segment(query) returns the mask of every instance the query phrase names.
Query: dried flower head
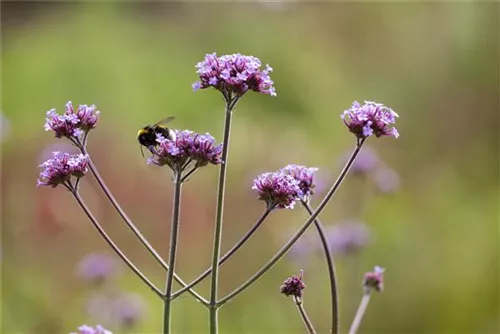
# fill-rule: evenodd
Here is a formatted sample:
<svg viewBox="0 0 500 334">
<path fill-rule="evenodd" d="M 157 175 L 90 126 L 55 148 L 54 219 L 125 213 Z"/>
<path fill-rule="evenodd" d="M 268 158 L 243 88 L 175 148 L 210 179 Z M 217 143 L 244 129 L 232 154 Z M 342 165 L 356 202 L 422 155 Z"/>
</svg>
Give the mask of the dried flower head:
<svg viewBox="0 0 500 334">
<path fill-rule="evenodd" d="M 97 325 L 95 328 L 87 325 L 83 325 L 78 328 L 78 332 L 73 332 L 69 334 L 113 334 L 111 331 L 107 330 L 100 325 Z"/>
<path fill-rule="evenodd" d="M 158 166 L 162 166 L 166 165 L 176 171 L 181 171 L 187 167 L 193 161 L 196 167 L 201 167 L 210 164 L 216 165 L 221 163 L 222 151 L 222 145 L 216 145 L 213 137 L 209 134 L 202 135 L 189 130 L 173 130 L 175 134 L 172 139 L 166 138 L 158 134 L 157 139 L 158 144 L 154 149 L 154 155 L 148 159 L 148 163 L 154 164 Z"/>
<path fill-rule="evenodd" d="M 300 165 L 290 164 L 281 169 L 282 172 L 291 176 L 299 182 L 300 191 L 298 195 L 302 200 L 307 201 L 308 199 L 314 192 L 315 185 L 313 180 L 314 174 L 318 169 L 314 167 L 308 167 Z"/>
<path fill-rule="evenodd" d="M 299 198 L 301 191 L 298 181 L 290 175 L 281 171 L 271 173 L 264 173 L 255 178 L 253 184 L 252 189 L 257 191 L 260 200 L 262 200 L 266 202 L 268 208 L 284 208 L 293 209 L 295 203 Z"/>
<path fill-rule="evenodd" d="M 363 282 L 363 284 L 365 288 L 366 293 L 368 293 L 373 289 L 374 289 L 379 292 L 382 292 L 384 287 L 383 278 L 383 274 L 385 270 L 384 268 L 377 266 L 375 266 L 373 272 L 369 272 L 365 274 Z"/>
<path fill-rule="evenodd" d="M 76 113 L 71 102 L 70 100 L 65 107 L 65 113 L 61 115 L 58 114 L 55 109 L 52 109 L 47 112 L 47 116 L 45 124 L 45 131 L 53 131 L 56 137 L 59 138 L 66 137 L 72 139 L 81 139 L 80 137 L 88 132 L 95 127 L 99 117 L 99 112 L 94 104 L 90 106 L 84 105 L 80 105 L 76 111 Z"/>
<path fill-rule="evenodd" d="M 97 253 L 91 253 L 83 258 L 78 264 L 76 268 L 76 274 L 81 278 L 89 282 L 99 284 L 113 277 L 118 275 L 120 272 L 119 265 L 115 258 L 107 254 Z"/>
<path fill-rule="evenodd" d="M 44 168 L 37 181 L 37 186 L 51 186 L 55 188 L 60 184 L 64 184 L 70 186 L 71 177 L 81 178 L 87 173 L 88 157 L 89 156 L 81 154 L 72 155 L 67 153 L 57 152 L 53 152 L 53 157 L 38 166 Z"/>
<path fill-rule="evenodd" d="M 391 136 L 398 138 L 399 134 L 395 127 L 389 127 L 395 123 L 396 118 L 399 117 L 397 113 L 382 104 L 370 101 L 366 101 L 363 105 L 355 101 L 349 109 L 344 111 L 341 117 L 350 131 L 356 135 L 359 140 L 374 135 L 377 137 L 386 136 Z"/>
<path fill-rule="evenodd" d="M 284 282 L 284 284 L 280 286 L 280 291 L 287 296 L 291 295 L 295 297 L 301 298 L 303 294 L 302 290 L 306 288 L 306 286 L 303 281 L 303 270 L 301 270 L 299 276 L 292 275 L 294 276 L 287 278 Z"/>
<path fill-rule="evenodd" d="M 216 53 L 206 55 L 204 61 L 198 63 L 196 66 L 200 81 L 195 82 L 192 86 L 195 91 L 201 89 L 212 87 L 220 91 L 226 96 L 230 96 L 234 94 L 237 96 L 241 96 L 249 90 L 273 96 L 277 96 L 273 86 L 274 82 L 270 78 L 269 74 L 273 69 L 267 64 L 265 69 L 261 69 L 261 62 L 258 58 L 239 54 L 225 55 L 217 57 Z"/>
</svg>

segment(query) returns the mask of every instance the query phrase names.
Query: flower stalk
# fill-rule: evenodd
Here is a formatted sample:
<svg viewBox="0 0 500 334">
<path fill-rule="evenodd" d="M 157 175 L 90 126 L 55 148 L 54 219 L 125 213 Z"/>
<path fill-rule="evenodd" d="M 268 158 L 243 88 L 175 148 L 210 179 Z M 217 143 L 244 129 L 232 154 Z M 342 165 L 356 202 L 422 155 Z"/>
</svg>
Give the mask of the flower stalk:
<svg viewBox="0 0 500 334">
<path fill-rule="evenodd" d="M 355 334 L 357 331 L 360 325 L 370 300 L 371 295 L 370 291 L 364 293 L 352 324 L 349 331 L 349 334 Z"/>
<path fill-rule="evenodd" d="M 319 219 L 315 219 L 314 223 L 321 241 L 325 256 L 325 261 L 326 259 L 328 269 L 330 284 L 331 303 L 332 319 L 331 330 L 333 334 L 339 333 L 339 303 L 337 281 L 336 271 L 331 249 L 323 227 Z M 309 215 L 314 214 L 312 209 L 307 201 L 302 200 L 301 202 L 304 208 L 308 211 Z"/>
<path fill-rule="evenodd" d="M 229 93 L 226 97 L 225 120 L 224 133 L 223 137 L 222 162 L 220 167 L 219 176 L 216 215 L 213 249 L 212 266 L 212 276 L 210 294 L 210 334 L 216 334 L 218 331 L 218 309 L 217 302 L 218 282 L 220 250 L 222 234 L 223 215 L 225 190 L 226 173 L 228 161 L 228 156 L 230 140 L 230 136 L 232 113 L 239 99 L 239 96 L 233 96 Z"/>
<path fill-rule="evenodd" d="M 180 218 L 181 194 L 182 186 L 182 182 L 181 180 L 182 176 L 180 171 L 174 171 L 174 191 L 173 208 L 171 224 L 169 259 L 169 268 L 172 269 L 167 272 L 167 275 L 164 306 L 164 311 L 163 334 L 167 334 L 171 333 L 171 313 L 172 291 L 173 279 L 175 268 L 176 257 L 178 237 Z"/>
<path fill-rule="evenodd" d="M 304 308 L 302 298 L 295 296 L 294 297 L 294 301 L 296 305 L 300 315 L 309 334 L 316 334 L 316 332 L 311 321 L 310 320 Z"/>
<path fill-rule="evenodd" d="M 76 200 L 93 225 L 99 233 L 112 249 L 139 278 L 149 287 L 161 298 L 163 299 L 164 297 L 163 293 L 132 263 L 107 234 L 98 222 L 89 209 L 86 204 L 81 197 L 76 186 L 69 189 Z"/>
</svg>

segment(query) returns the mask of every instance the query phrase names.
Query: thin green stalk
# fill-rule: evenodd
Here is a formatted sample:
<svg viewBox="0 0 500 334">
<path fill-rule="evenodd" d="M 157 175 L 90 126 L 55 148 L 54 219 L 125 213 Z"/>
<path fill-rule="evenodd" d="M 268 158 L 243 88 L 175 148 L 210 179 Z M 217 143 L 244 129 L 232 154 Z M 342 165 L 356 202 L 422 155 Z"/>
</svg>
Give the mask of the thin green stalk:
<svg viewBox="0 0 500 334">
<path fill-rule="evenodd" d="M 166 270 L 170 270 L 167 264 L 150 243 L 146 239 L 121 207 L 107 186 L 97 170 L 84 146 L 77 142 L 77 145 L 83 154 L 87 154 L 89 157 L 88 162 L 89 167 L 97 182 L 110 202 L 127 226 L 158 263 Z M 208 305 L 208 301 L 196 292 L 190 288 L 188 291 L 200 302 L 205 305 Z M 176 274 L 174 272 L 174 278 L 180 285 L 185 287 L 186 283 Z"/>
<path fill-rule="evenodd" d="M 226 173 L 228 161 L 228 156 L 230 137 L 230 132 L 232 113 L 239 98 L 238 97 L 226 96 L 225 121 L 223 141 L 222 161 L 219 173 L 218 190 L 216 214 L 212 263 L 212 276 L 210 294 L 210 334 L 216 334 L 218 331 L 218 309 L 217 305 L 218 279 L 218 275 L 221 240 L 222 234 L 223 214 L 225 189 Z"/>
<path fill-rule="evenodd" d="M 220 266 L 226 262 L 249 238 L 253 235 L 265 220 L 272 210 L 274 208 L 267 208 L 266 210 L 248 232 L 227 252 L 220 259 L 218 265 Z M 175 292 L 172 296 L 172 300 L 178 297 L 190 288 L 194 287 L 197 284 L 202 281 L 211 274 L 213 268 L 207 268 L 206 270 L 190 283 L 185 287 L 181 288 L 179 291 Z"/>
<path fill-rule="evenodd" d="M 332 333 L 339 333 L 339 305 L 336 272 L 333 258 L 330 245 L 324 231 L 324 229 L 319 219 L 315 219 L 314 223 L 320 238 L 323 248 L 328 268 L 330 283 L 331 304 L 332 316 L 332 326 L 331 324 Z M 305 201 L 302 201 L 302 204 L 311 216 L 313 211 L 309 204 Z"/>
<path fill-rule="evenodd" d="M 355 334 L 357 331 L 359 327 L 367 307 L 370 299 L 371 294 L 369 290 L 368 292 L 364 293 L 356 314 L 348 334 Z"/>
<path fill-rule="evenodd" d="M 303 306 L 303 303 L 301 298 L 294 296 L 294 300 L 302 319 L 307 330 L 309 334 L 316 334 L 316 332 L 312 324 L 312 323 L 307 315 Z"/>
<path fill-rule="evenodd" d="M 340 186 L 350 168 L 361 149 L 364 142 L 364 140 L 359 140 L 355 149 L 334 184 L 325 197 L 311 216 L 303 225 L 299 230 L 264 266 L 249 279 L 239 287 L 220 300 L 217 304 L 221 307 L 223 305 L 244 291 L 261 277 L 277 263 L 290 249 L 304 233 L 326 206 L 337 190 Z"/>
<path fill-rule="evenodd" d="M 134 273 L 162 299 L 165 297 L 160 290 L 129 260 L 119 248 L 111 239 L 104 230 L 93 215 L 81 197 L 79 193 L 76 188 L 70 189 L 70 190 L 74 197 L 93 225 L 99 233 L 113 250 L 126 264 Z"/>
<path fill-rule="evenodd" d="M 174 177 L 174 194 L 171 227 L 170 239 L 169 262 L 169 268 L 172 268 L 167 273 L 164 307 L 164 311 L 163 334 L 167 334 L 171 333 L 171 301 L 173 278 L 173 274 L 175 270 L 175 265 L 177 248 L 179 225 L 180 220 L 181 194 L 182 187 L 181 176 L 181 172 L 176 170 Z"/>
</svg>

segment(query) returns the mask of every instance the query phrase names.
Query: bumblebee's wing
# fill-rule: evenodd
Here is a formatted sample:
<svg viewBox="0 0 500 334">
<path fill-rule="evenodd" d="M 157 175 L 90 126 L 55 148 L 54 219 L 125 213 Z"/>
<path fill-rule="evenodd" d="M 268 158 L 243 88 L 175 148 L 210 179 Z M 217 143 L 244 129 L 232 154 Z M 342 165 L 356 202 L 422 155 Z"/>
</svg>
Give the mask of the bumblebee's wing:
<svg viewBox="0 0 500 334">
<path fill-rule="evenodd" d="M 163 119 L 159 121 L 153 125 L 151 126 L 153 127 L 163 125 L 168 123 L 174 120 L 176 118 L 172 116 L 170 117 L 168 117 Z"/>
</svg>

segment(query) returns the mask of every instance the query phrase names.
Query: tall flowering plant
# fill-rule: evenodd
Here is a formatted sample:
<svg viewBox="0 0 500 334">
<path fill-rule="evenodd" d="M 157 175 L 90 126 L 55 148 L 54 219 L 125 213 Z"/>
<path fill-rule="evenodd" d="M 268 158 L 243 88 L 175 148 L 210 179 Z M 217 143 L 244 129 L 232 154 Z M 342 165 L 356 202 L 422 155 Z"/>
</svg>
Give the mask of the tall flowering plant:
<svg viewBox="0 0 500 334">
<path fill-rule="evenodd" d="M 264 211 L 247 233 L 225 254 L 221 254 L 222 232 L 226 182 L 232 118 L 238 103 L 250 91 L 276 97 L 276 90 L 270 76 L 273 69 L 267 64 L 264 68 L 258 58 L 239 54 L 218 56 L 214 53 L 206 55 L 204 60 L 196 65 L 199 80 L 192 85 L 194 91 L 211 88 L 221 94 L 225 103 L 225 119 L 221 145 L 217 144 L 215 138 L 208 134 L 199 134 L 189 130 L 172 130 L 172 135 L 166 137 L 161 133 L 157 133 L 155 144 L 148 147 L 152 155 L 147 159 L 147 163 L 160 167 L 168 167 L 173 175 L 173 195 L 170 242 L 168 259 L 164 260 L 147 240 L 118 203 L 100 175 L 87 150 L 88 134 L 96 127 L 100 114 L 95 106 L 81 105 L 75 110 L 71 102 L 67 102 L 64 114 L 59 114 L 53 109 L 47 112 L 45 129 L 52 132 L 56 138 L 66 138 L 80 150 L 80 154 L 74 155 L 62 152 L 54 152 L 52 157 L 40 165 L 42 170 L 38 179 L 38 186 L 63 187 L 73 196 L 98 232 L 116 254 L 163 302 L 163 334 L 172 333 L 172 303 L 177 298 L 187 291 L 209 311 L 209 333 L 219 333 L 218 310 L 251 286 L 277 263 L 294 245 L 311 225 L 315 226 L 322 246 L 329 275 L 331 303 L 331 333 L 339 333 L 337 278 L 331 246 L 318 217 L 336 193 L 368 138 L 386 136 L 397 138 L 399 134 L 393 126 L 398 115 L 391 109 L 379 103 L 366 101 L 362 104 L 356 102 L 340 115 L 347 129 L 356 136 L 354 148 L 344 167 L 316 209 L 310 205 L 310 199 L 315 193 L 314 175 L 318 168 L 294 164 L 290 164 L 276 171 L 262 173 L 256 177 L 251 188 L 255 191 L 257 199 L 265 203 Z M 188 284 L 176 273 L 177 245 L 179 232 L 182 191 L 183 184 L 199 169 L 208 166 L 216 166 L 219 170 L 211 266 Z M 238 287 L 223 297 L 219 296 L 219 270 L 259 228 L 271 214 L 282 209 L 294 209 L 298 203 L 310 216 L 296 232 L 268 262 Z M 79 191 L 80 180 L 90 172 L 125 224 L 166 272 L 166 286 L 163 290 L 154 285 L 111 239 L 86 204 Z M 315 333 L 314 327 L 307 315 L 303 303 L 305 286 L 302 269 L 299 276 L 287 278 L 279 290 L 287 296 L 292 296 L 308 333 Z M 374 272 L 366 274 L 364 282 L 365 293 L 359 311 L 351 328 L 351 333 L 355 332 L 364 313 L 371 290 L 382 291 L 382 268 L 376 267 Z M 196 292 L 195 286 L 209 276 L 211 277 L 210 293 L 207 298 Z M 79 333 L 112 333 L 98 324 L 96 328 L 84 325 L 78 328 Z M 183 287 L 174 292 L 173 280 Z"/>
</svg>

